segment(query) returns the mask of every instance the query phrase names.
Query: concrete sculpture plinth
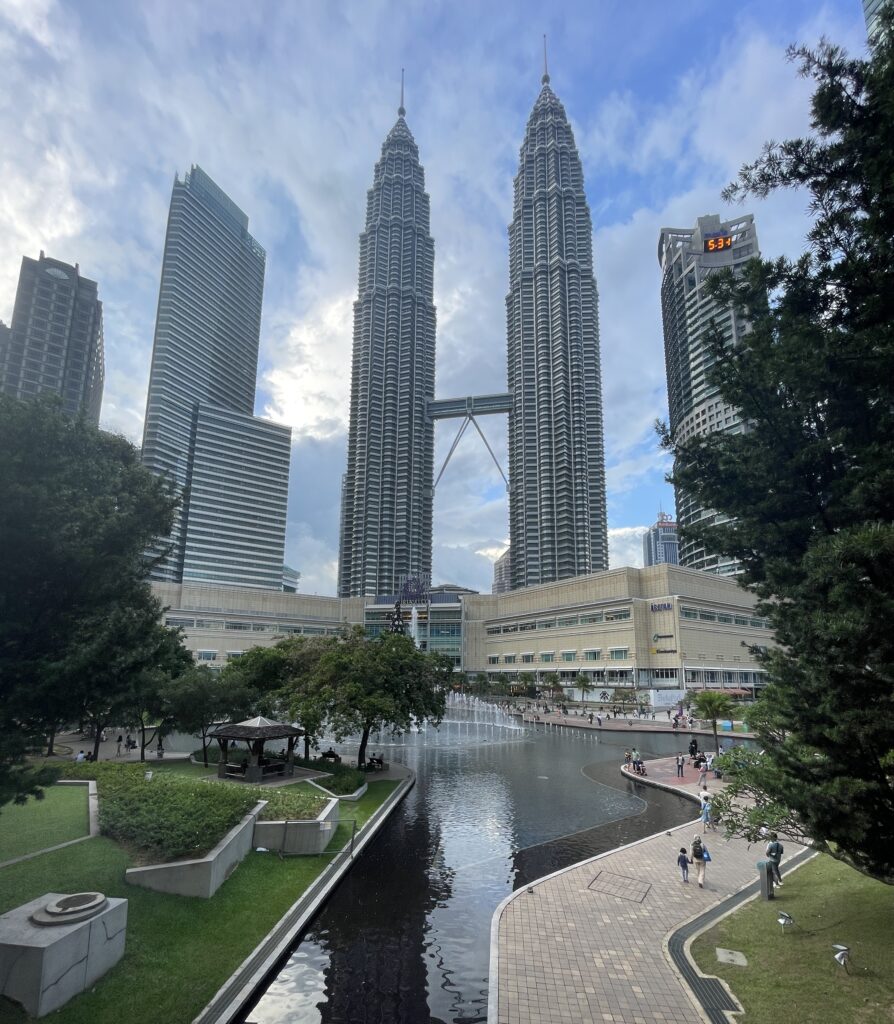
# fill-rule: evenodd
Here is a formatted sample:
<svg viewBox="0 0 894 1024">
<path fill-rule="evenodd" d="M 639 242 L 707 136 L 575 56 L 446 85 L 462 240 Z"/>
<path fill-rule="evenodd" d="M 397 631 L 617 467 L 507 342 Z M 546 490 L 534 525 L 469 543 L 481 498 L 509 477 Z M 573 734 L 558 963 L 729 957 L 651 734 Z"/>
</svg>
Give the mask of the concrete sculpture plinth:
<svg viewBox="0 0 894 1024">
<path fill-rule="evenodd" d="M 61 1007 L 72 997 L 89 988 L 119 961 L 124 952 L 127 917 L 127 899 L 107 898 L 98 893 L 81 893 L 73 895 L 49 893 L 0 916 L 0 994 L 21 1004 L 31 1016 L 41 1017 Z"/>
</svg>

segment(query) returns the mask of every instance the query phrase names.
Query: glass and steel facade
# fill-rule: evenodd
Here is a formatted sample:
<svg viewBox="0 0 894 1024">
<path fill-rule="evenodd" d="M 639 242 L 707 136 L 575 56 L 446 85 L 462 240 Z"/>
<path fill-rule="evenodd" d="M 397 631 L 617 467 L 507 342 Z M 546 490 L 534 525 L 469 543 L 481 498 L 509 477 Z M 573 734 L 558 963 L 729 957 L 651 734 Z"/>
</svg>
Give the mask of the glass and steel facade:
<svg viewBox="0 0 894 1024">
<path fill-rule="evenodd" d="M 97 284 L 81 275 L 78 267 L 46 257 L 42 251 L 38 260 L 23 257 L 11 324 L 8 329 L 0 325 L 0 391 L 23 400 L 43 394 L 59 394 L 65 412 L 71 416 L 82 415 L 90 422 L 98 426 L 104 383 L 103 319 Z"/>
<path fill-rule="evenodd" d="M 737 433 L 745 429 L 738 410 L 726 404 L 708 380 L 708 373 L 713 360 L 706 341 L 713 329 L 720 330 L 726 345 L 734 346 L 748 329 L 748 324 L 735 315 L 731 308 L 719 306 L 708 292 L 708 277 L 718 269 L 738 267 L 760 255 L 753 215 L 722 222 L 718 214 L 700 217 L 693 229 L 662 228 L 659 239 L 658 258 L 662 273 L 661 296 L 670 423 L 674 436 L 683 442 L 694 435 L 719 431 Z M 702 508 L 689 494 L 676 489 L 677 522 L 682 534 L 679 547 L 679 562 L 683 566 L 724 575 L 736 574 L 740 568 L 736 561 L 709 551 L 700 544 L 686 539 L 686 528 L 699 521 L 720 522 L 713 510 Z M 729 239 L 729 244 L 714 252 L 705 251 L 711 239 Z"/>
<path fill-rule="evenodd" d="M 355 304 L 347 468 L 342 483 L 338 592 L 341 597 L 382 594 L 398 590 L 401 578 L 431 573 L 432 537 L 433 423 L 427 413 L 427 403 L 434 398 L 436 313 L 433 301 L 434 242 L 429 232 L 429 202 L 417 147 L 400 107 L 398 119 L 385 140 L 367 199 L 366 224 L 360 239 L 358 296 Z"/>
<path fill-rule="evenodd" d="M 679 563 L 677 525 L 668 515 L 661 514 L 655 524 L 649 528 L 643 536 L 643 545 L 644 567 L 665 563 L 675 565 Z"/>
<path fill-rule="evenodd" d="M 564 107 L 551 89 L 547 74 L 529 119 L 515 179 L 513 217 L 509 229 L 510 285 L 507 298 L 508 388 L 512 398 L 509 426 L 511 580 L 513 589 L 607 569 L 607 533 L 597 286 L 593 275 L 592 228 L 580 160 Z"/>
<path fill-rule="evenodd" d="M 171 549 L 152 574 L 154 579 L 171 581 L 194 580 L 243 586 L 282 587 L 290 428 L 253 418 L 266 252 L 248 232 L 248 218 L 197 165 L 181 179 L 175 177 L 167 228 L 143 441 L 143 462 L 149 469 L 168 478 L 183 496 L 171 536 L 159 544 Z"/>
</svg>

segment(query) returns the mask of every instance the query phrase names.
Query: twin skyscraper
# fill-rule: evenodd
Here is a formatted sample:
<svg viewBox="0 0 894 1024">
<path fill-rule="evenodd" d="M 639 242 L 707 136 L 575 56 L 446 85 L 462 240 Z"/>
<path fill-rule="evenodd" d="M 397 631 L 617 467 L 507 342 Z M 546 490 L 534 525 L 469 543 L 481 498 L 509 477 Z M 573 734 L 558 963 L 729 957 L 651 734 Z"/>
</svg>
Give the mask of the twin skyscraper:
<svg viewBox="0 0 894 1024">
<path fill-rule="evenodd" d="M 429 227 L 429 203 L 417 146 L 406 122 L 402 98 L 397 121 L 385 139 L 367 199 L 366 226 L 360 238 L 358 297 L 355 303 L 347 470 L 343 479 L 338 591 L 341 597 L 400 593 L 408 584 L 431 578 L 434 420 L 483 413 L 509 413 L 509 584 L 513 589 L 604 570 L 608 565 L 598 305 L 592 254 L 592 228 L 580 160 L 567 116 L 544 71 L 542 86 L 527 125 L 514 187 L 513 219 L 509 229 L 509 291 L 506 297 L 508 393 L 435 401 L 434 245 Z"/>
</svg>

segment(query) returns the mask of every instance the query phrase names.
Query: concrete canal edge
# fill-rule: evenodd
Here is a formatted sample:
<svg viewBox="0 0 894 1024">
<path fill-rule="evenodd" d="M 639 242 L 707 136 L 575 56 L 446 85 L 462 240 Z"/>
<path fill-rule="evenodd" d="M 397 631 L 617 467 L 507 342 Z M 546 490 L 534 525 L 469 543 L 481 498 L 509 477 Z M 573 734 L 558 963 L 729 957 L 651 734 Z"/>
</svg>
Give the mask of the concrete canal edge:
<svg viewBox="0 0 894 1024">
<path fill-rule="evenodd" d="M 191 1024 L 231 1024 L 242 1015 L 264 981 L 273 973 L 297 937 L 317 912 L 350 868 L 354 859 L 362 853 L 416 782 L 416 773 L 407 768 L 408 774 L 365 824 L 355 840 L 353 853 L 348 849 L 341 851 L 291 907 L 224 984 Z"/>
</svg>

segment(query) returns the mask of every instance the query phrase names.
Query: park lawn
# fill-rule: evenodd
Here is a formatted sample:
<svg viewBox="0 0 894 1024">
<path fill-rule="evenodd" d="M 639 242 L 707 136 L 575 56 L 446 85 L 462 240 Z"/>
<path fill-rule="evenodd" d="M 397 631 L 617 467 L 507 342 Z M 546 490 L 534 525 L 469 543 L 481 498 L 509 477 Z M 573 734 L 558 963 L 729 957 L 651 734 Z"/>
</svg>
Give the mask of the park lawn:
<svg viewBox="0 0 894 1024">
<path fill-rule="evenodd" d="M 743 1020 L 751 1024 L 777 1024 L 781 1021 L 808 1021 L 812 1024 L 880 1024 L 894 1020 L 894 928 L 894 887 L 872 880 L 828 856 L 818 856 L 794 872 L 783 874 L 784 884 L 773 904 L 753 900 L 698 938 L 692 945 L 692 953 L 703 973 L 722 977 L 745 1009 Z M 748 958 L 747 968 L 717 963 L 716 947 L 740 951 Z M 851 951 L 850 975 L 833 961 L 833 944 L 847 945 Z M 780 909 L 794 917 L 795 925 L 783 933 L 775 918 Z"/>
<path fill-rule="evenodd" d="M 207 768 L 202 764 L 194 764 L 190 761 L 182 760 L 165 762 L 161 760 L 146 760 L 144 769 L 161 772 L 168 772 L 193 778 L 217 778 L 217 766 L 213 763 Z"/>
<path fill-rule="evenodd" d="M 70 892 L 93 890 L 129 899 L 126 956 L 93 990 L 80 996 L 52 1016 L 57 1024 L 94 1024 L 121 1019 L 129 1024 L 157 1024 L 158 1020 L 191 1021 L 306 888 L 317 878 L 350 834 L 350 825 L 342 825 L 323 856 L 280 858 L 273 854 L 250 853 L 212 899 L 206 900 L 151 892 L 124 883 L 124 870 L 132 864 L 128 856 L 115 842 L 101 837 L 0 870 L 0 914 L 49 891 Z M 389 796 L 397 783 L 380 782 L 355 816 L 364 820 Z M 20 1024 L 29 1018 L 20 1008 L 0 997 L 0 1024 Z"/>
<path fill-rule="evenodd" d="M 88 800 L 88 786 L 51 786 L 46 788 L 44 800 L 29 799 L 25 805 L 6 804 L 0 813 L 0 863 L 5 861 L 88 835 L 89 831 Z"/>
</svg>

